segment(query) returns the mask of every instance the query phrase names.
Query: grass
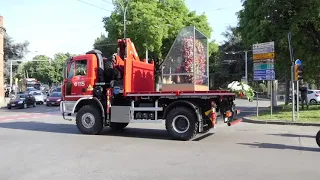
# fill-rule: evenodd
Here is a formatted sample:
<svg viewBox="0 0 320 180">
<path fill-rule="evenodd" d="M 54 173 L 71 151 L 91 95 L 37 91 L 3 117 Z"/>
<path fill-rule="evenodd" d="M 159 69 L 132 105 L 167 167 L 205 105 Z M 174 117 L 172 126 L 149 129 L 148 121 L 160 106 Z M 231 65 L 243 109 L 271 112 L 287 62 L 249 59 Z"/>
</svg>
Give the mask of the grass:
<svg viewBox="0 0 320 180">
<path fill-rule="evenodd" d="M 281 105 L 274 109 L 272 116 L 270 114 L 270 109 L 266 111 L 262 112 L 259 112 L 259 117 L 255 116 L 250 117 L 251 119 L 258 120 L 262 120 L 273 121 L 277 120 L 278 121 L 292 121 L 292 105 Z M 298 119 L 297 117 L 295 122 L 308 123 L 320 123 L 320 105 L 309 105 L 308 111 L 306 108 L 306 105 L 304 110 L 302 110 L 300 105 L 299 112 L 299 117 Z"/>
</svg>

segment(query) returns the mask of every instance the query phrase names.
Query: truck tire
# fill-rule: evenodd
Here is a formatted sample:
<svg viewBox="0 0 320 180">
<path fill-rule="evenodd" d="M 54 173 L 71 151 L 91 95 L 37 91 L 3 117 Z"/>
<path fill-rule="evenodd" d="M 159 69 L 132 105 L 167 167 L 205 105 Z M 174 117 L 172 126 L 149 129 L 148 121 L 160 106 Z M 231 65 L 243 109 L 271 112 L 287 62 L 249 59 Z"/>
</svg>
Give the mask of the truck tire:
<svg viewBox="0 0 320 180">
<path fill-rule="evenodd" d="M 319 147 L 320 147 L 320 132 L 319 130 L 316 136 L 316 141 Z"/>
<path fill-rule="evenodd" d="M 199 124 L 197 120 L 196 115 L 192 109 L 184 107 L 178 107 L 169 111 L 169 112 L 166 117 L 166 128 L 168 132 L 173 138 L 178 140 L 187 141 L 195 137 L 198 131 L 198 126 Z"/>
<path fill-rule="evenodd" d="M 102 118 L 100 112 L 94 106 L 90 105 L 85 105 L 79 110 L 76 116 L 76 124 L 80 132 L 84 134 L 89 134 L 93 135 L 98 134 L 102 131 L 103 127 Z"/>
<path fill-rule="evenodd" d="M 111 122 L 110 124 L 110 128 L 113 130 L 117 131 L 122 130 L 126 127 L 128 127 L 126 126 L 130 123 L 119 123 Z"/>
</svg>

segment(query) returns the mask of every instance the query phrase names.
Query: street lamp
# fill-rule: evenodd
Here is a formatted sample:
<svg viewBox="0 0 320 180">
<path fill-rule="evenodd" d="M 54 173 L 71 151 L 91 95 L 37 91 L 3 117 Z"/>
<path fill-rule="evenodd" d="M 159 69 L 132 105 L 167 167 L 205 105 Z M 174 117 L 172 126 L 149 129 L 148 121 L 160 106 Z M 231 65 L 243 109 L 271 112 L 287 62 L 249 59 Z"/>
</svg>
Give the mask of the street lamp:
<svg viewBox="0 0 320 180">
<path fill-rule="evenodd" d="M 119 3 L 123 11 L 123 20 L 124 30 L 123 28 L 124 34 L 124 39 L 126 39 L 126 14 L 127 10 L 130 0 L 127 0 L 125 7 L 123 4 Z M 113 0 L 114 1 L 112 1 L 114 5 L 115 3 L 115 1 Z"/>
</svg>

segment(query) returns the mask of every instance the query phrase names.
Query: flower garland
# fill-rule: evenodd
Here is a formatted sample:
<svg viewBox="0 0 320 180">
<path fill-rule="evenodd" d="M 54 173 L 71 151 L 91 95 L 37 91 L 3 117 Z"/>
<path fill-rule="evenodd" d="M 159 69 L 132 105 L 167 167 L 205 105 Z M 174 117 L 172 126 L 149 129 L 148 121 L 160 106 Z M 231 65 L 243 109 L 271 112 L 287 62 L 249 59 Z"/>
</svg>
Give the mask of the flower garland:
<svg viewBox="0 0 320 180">
<path fill-rule="evenodd" d="M 199 40 L 195 40 L 195 42 L 193 36 L 188 38 L 184 38 L 182 46 L 183 46 L 183 57 L 181 65 L 178 69 L 182 71 L 181 73 L 188 73 L 193 72 L 194 68 L 193 69 L 193 65 L 197 65 L 195 71 L 197 72 L 192 73 L 195 75 L 186 75 L 182 78 L 184 83 L 192 83 L 193 77 L 197 74 L 203 75 L 205 72 L 206 59 L 206 55 L 205 50 L 203 45 Z M 196 84 L 202 84 L 203 80 L 203 78 L 197 77 L 196 78 Z M 193 45 L 195 43 L 195 49 L 193 53 Z"/>
<path fill-rule="evenodd" d="M 254 95 L 254 91 L 250 86 L 243 82 L 233 81 L 232 83 L 228 84 L 228 89 L 232 91 L 233 92 L 235 92 L 238 97 L 245 97 L 251 102 L 253 101 Z"/>
</svg>

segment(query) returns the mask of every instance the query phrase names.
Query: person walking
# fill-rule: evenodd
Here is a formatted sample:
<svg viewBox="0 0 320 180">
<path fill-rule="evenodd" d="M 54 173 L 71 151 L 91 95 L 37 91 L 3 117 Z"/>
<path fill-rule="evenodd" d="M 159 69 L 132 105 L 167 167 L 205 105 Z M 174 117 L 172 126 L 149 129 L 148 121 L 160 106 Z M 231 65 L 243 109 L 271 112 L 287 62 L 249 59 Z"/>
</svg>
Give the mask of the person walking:
<svg viewBox="0 0 320 180">
<path fill-rule="evenodd" d="M 299 89 L 300 91 L 301 96 L 301 100 L 302 110 L 304 110 L 304 104 L 306 104 L 308 110 L 309 105 L 309 102 L 307 96 L 308 92 L 308 88 L 307 83 L 303 82 L 303 80 L 301 80 L 301 84 Z"/>
</svg>

